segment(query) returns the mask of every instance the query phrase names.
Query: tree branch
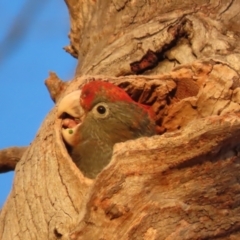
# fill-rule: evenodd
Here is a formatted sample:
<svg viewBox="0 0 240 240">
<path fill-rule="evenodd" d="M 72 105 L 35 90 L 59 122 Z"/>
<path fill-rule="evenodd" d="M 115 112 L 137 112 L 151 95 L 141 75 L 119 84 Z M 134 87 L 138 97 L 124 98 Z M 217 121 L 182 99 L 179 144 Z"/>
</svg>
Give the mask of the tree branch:
<svg viewBox="0 0 240 240">
<path fill-rule="evenodd" d="M 60 79 L 58 77 L 55 72 L 51 72 L 50 71 L 49 76 L 45 81 L 45 84 L 50 94 L 51 98 L 55 104 L 57 102 L 61 95 L 69 84 L 66 82 L 64 82 Z"/>
<path fill-rule="evenodd" d="M 24 153 L 28 147 L 9 147 L 11 148 L 7 148 L 0 150 L 0 173 L 3 173 L 14 170 L 16 165 L 20 160 Z"/>
</svg>

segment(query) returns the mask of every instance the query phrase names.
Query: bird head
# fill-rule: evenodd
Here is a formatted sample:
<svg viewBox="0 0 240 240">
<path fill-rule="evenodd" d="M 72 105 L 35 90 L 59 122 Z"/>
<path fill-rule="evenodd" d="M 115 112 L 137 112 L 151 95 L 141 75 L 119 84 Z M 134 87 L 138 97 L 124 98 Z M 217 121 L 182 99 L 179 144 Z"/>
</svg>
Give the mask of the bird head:
<svg viewBox="0 0 240 240">
<path fill-rule="evenodd" d="M 106 141 L 110 141 L 112 144 L 143 136 L 150 136 L 155 134 L 155 124 L 148 106 L 137 103 L 122 89 L 112 83 L 100 81 L 92 81 L 92 82 L 85 84 L 82 89 L 80 97 L 80 103 L 85 112 L 85 116 L 81 126 L 82 132 L 79 134 L 98 138 L 102 138 Z"/>
<path fill-rule="evenodd" d="M 58 117 L 62 119 L 62 135 L 64 140 L 67 144 L 67 148 L 72 159 L 85 176 L 89 178 L 95 178 L 98 173 L 108 164 L 111 159 L 114 144 L 144 136 L 151 136 L 157 134 L 156 126 L 151 109 L 147 106 L 136 102 L 122 89 L 112 83 L 100 81 L 93 81 L 84 85 L 82 90 L 73 92 L 64 97 L 59 104 L 58 109 Z M 80 106 L 79 103 L 79 95 L 80 97 Z"/>
<path fill-rule="evenodd" d="M 121 101 L 126 102 L 131 102 L 133 101 L 129 95 L 122 89 L 113 84 L 108 82 L 98 81 L 93 81 L 83 86 L 82 90 L 80 98 L 81 106 L 87 111 L 88 111 L 97 103 L 102 101 L 111 102 L 117 102 Z"/>
</svg>

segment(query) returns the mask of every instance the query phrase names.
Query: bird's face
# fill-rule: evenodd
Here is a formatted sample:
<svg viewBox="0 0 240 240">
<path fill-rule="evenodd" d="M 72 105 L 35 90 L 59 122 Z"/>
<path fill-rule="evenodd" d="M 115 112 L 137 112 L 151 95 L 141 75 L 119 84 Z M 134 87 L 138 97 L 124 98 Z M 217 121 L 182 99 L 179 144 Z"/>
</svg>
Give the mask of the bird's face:
<svg viewBox="0 0 240 240">
<path fill-rule="evenodd" d="M 134 102 L 124 90 L 108 82 L 96 81 L 85 84 L 81 91 L 75 91 L 62 100 L 59 106 L 59 116 L 64 115 L 63 113 L 67 113 L 62 122 L 62 132 L 64 140 L 69 146 L 73 147 L 87 141 L 94 140 L 91 142 L 102 141 L 111 146 L 116 143 L 143 136 L 150 136 L 155 134 L 155 125 L 151 115 L 147 106 Z"/>
<path fill-rule="evenodd" d="M 118 142 L 122 142 L 127 140 L 136 138 L 142 136 L 150 136 L 154 134 L 155 130 L 153 122 L 150 118 L 146 108 L 132 100 L 125 91 L 112 84 L 104 82 L 93 82 L 87 84 L 83 87 L 80 99 L 80 102 L 85 112 L 83 120 L 79 130 L 80 134 L 80 138 L 84 141 L 89 138 L 96 139 L 107 142 L 112 145 Z"/>
<path fill-rule="evenodd" d="M 95 178 L 98 173 L 108 164 L 111 158 L 114 144 L 143 136 L 151 136 L 156 134 L 155 124 L 147 106 L 142 105 L 133 101 L 124 90 L 110 83 L 100 81 L 96 81 L 85 84 L 83 88 L 82 88 L 79 102 L 79 95 L 75 94 L 73 100 L 77 99 L 77 104 L 78 114 L 70 118 L 64 119 L 62 123 L 64 128 L 68 130 L 63 132 L 68 134 L 63 135 L 64 141 L 68 143 L 70 155 L 75 163 L 86 177 Z M 64 108 L 61 112 L 71 113 L 75 114 L 75 111 L 62 111 L 65 109 L 65 105 L 70 106 L 68 101 L 66 105 L 63 100 L 60 105 L 60 109 Z"/>
<path fill-rule="evenodd" d="M 143 110 L 137 108 L 133 105 L 127 104 L 123 102 L 114 103 L 106 102 L 100 102 L 93 106 L 93 107 L 90 111 L 86 112 L 86 114 L 82 124 L 79 130 L 81 135 L 83 139 L 90 139 L 88 138 L 98 139 L 113 144 L 135 138 L 136 138 L 139 132 L 143 126 L 139 120 L 140 117 L 142 121 L 143 114 Z M 149 119 L 146 119 L 146 125 L 149 121 Z M 139 111 L 136 114 L 136 110 L 141 110 Z"/>
</svg>

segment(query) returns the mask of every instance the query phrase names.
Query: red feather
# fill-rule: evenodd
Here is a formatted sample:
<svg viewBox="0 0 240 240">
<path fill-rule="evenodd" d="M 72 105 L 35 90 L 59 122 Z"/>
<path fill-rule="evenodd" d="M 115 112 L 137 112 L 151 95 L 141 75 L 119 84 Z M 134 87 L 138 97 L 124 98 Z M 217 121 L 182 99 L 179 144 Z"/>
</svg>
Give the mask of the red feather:
<svg viewBox="0 0 240 240">
<path fill-rule="evenodd" d="M 83 108 L 89 111 L 93 106 L 92 105 L 93 102 L 96 97 L 100 97 L 102 96 L 106 97 L 109 101 L 113 102 L 118 101 L 133 102 L 133 101 L 129 95 L 122 89 L 113 84 L 108 82 L 98 81 L 93 81 L 83 86 L 80 99 L 81 99 L 81 104 Z"/>
<path fill-rule="evenodd" d="M 87 111 L 90 111 L 93 106 L 95 98 L 100 98 L 100 99 L 104 97 L 109 101 L 113 102 L 118 101 L 122 101 L 136 104 L 148 113 L 149 117 L 154 120 L 155 118 L 155 114 L 151 107 L 150 106 L 135 102 L 124 90 L 117 86 L 109 82 L 105 82 L 97 80 L 98 81 L 93 81 L 88 83 L 83 86 L 80 98 L 80 102 L 82 107 Z"/>
</svg>

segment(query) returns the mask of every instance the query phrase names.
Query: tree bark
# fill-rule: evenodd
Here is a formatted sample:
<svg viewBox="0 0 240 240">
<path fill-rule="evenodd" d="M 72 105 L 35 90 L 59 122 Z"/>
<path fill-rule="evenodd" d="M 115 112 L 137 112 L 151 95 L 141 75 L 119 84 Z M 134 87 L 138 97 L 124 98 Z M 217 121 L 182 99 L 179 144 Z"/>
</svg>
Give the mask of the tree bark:
<svg viewBox="0 0 240 240">
<path fill-rule="evenodd" d="M 69 83 L 63 84 L 54 74 L 47 84 L 52 98 L 56 104 L 43 123 L 32 144 L 28 148 L 16 166 L 13 189 L 1 212 L 0 239 L 100 239 L 142 239 L 147 240 L 160 239 L 240 239 L 240 207 L 239 194 L 240 190 L 239 177 L 240 160 L 239 156 L 240 146 L 238 140 L 240 136 L 240 83 L 239 78 L 240 66 L 239 1 L 182 1 L 117 1 L 102 0 L 98 1 L 66 0 L 71 20 L 70 45 L 65 48 L 69 53 L 78 58 L 76 77 Z M 59 107 L 67 98 L 72 105 L 70 94 L 80 88 L 85 83 L 95 79 L 112 82 L 123 88 L 136 101 L 150 105 L 155 112 L 160 134 L 149 138 L 142 138 L 115 145 L 113 156 L 109 165 L 93 180 L 86 178 L 71 160 L 62 138 L 62 114 L 65 110 Z"/>
<path fill-rule="evenodd" d="M 16 166 L 16 165 L 20 160 L 27 148 L 28 147 L 11 147 L 9 148 L 8 148 L 0 150 L 0 173 L 3 173 L 14 170 Z"/>
</svg>

